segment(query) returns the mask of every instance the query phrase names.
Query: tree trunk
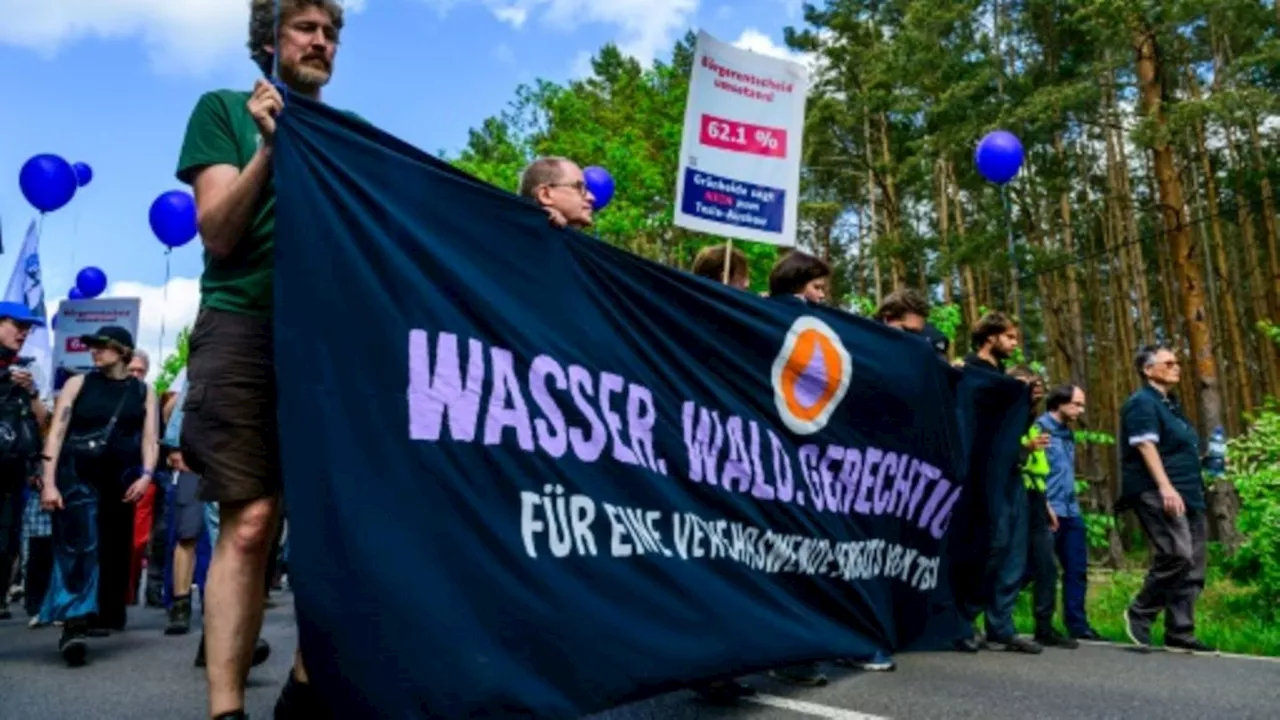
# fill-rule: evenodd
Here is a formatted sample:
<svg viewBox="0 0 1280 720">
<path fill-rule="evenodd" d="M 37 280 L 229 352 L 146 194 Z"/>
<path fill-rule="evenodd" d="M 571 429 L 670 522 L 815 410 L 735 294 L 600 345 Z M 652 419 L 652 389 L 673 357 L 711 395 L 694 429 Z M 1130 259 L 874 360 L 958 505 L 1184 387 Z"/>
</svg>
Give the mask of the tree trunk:
<svg viewBox="0 0 1280 720">
<path fill-rule="evenodd" d="M 1245 357 L 1244 344 L 1240 329 L 1240 316 L 1235 302 L 1237 286 L 1232 282 L 1220 214 L 1219 193 L 1215 174 L 1207 146 L 1205 125 L 1202 119 L 1195 122 L 1194 133 L 1196 150 L 1204 183 L 1204 193 L 1209 221 L 1208 225 L 1212 241 L 1213 270 L 1216 275 L 1218 287 L 1222 289 L 1218 294 L 1223 316 L 1223 324 L 1227 332 L 1227 347 L 1231 371 L 1236 377 L 1236 382 L 1231 383 L 1239 400 L 1238 409 L 1245 413 L 1251 413 L 1253 409 L 1252 396 L 1248 383 L 1248 373 Z M 1188 83 L 1193 100 L 1200 100 L 1200 88 L 1193 73 L 1188 72 Z"/>
<path fill-rule="evenodd" d="M 950 304 L 952 300 L 952 266 L 949 250 L 949 221 L 950 209 L 948 203 L 948 193 L 949 175 L 946 162 L 940 159 L 934 163 L 935 209 L 937 214 L 939 247 L 941 258 L 939 271 L 942 281 L 942 292 L 944 304 Z M 921 264 L 923 273 L 924 261 L 922 257 Z M 922 288 L 927 286 L 926 282 L 922 282 Z"/>
<path fill-rule="evenodd" d="M 1273 321 L 1280 316 L 1280 242 L 1277 238 L 1277 213 L 1272 185 L 1269 177 L 1267 164 L 1264 159 L 1258 127 L 1256 115 L 1249 123 L 1250 142 L 1255 171 L 1260 175 L 1260 192 L 1262 204 L 1263 226 L 1266 236 L 1269 272 L 1270 278 L 1267 284 L 1267 293 L 1270 303 L 1270 316 Z"/>
<path fill-rule="evenodd" d="M 1218 374 L 1212 351 L 1212 335 L 1205 308 L 1203 275 L 1196 256 L 1191 230 L 1182 220 L 1183 197 L 1181 183 L 1176 171 L 1174 153 L 1168 142 L 1168 130 L 1163 106 L 1162 71 L 1155 33 L 1151 28 L 1141 27 L 1135 32 L 1134 45 L 1137 61 L 1137 74 L 1144 113 L 1157 125 L 1152 150 L 1163 220 L 1177 272 L 1188 338 L 1194 361 L 1193 366 L 1198 385 L 1202 421 L 1210 428 L 1224 424 Z M 1242 540 L 1232 511 L 1238 502 L 1215 502 L 1213 518 L 1221 543 L 1230 550 L 1237 548 Z M 1228 480 L 1214 484 L 1220 494 L 1235 493 Z"/>
<path fill-rule="evenodd" d="M 1240 227 L 1244 262 L 1248 272 L 1248 283 L 1250 287 L 1250 298 L 1254 313 L 1253 322 L 1275 320 L 1269 313 L 1266 295 L 1266 279 L 1258 253 L 1258 246 L 1254 232 L 1253 214 L 1250 208 L 1242 176 L 1245 171 L 1232 128 L 1227 124 L 1226 129 L 1228 149 L 1237 170 L 1234 174 L 1234 186 L 1236 194 L 1237 220 Z M 1262 387 L 1264 394 L 1280 394 L 1280 370 L 1277 366 L 1276 349 L 1273 343 L 1255 333 L 1257 356 L 1261 365 L 1259 376 L 1263 380 Z"/>
<path fill-rule="evenodd" d="M 1067 336 L 1064 351 L 1067 362 L 1067 370 L 1072 384 L 1083 386 L 1088 378 L 1088 369 L 1077 265 L 1074 259 L 1078 254 L 1073 229 L 1073 221 L 1068 186 L 1064 185 L 1063 189 L 1059 194 L 1059 212 L 1062 225 L 1062 250 L 1074 260 L 1066 265 L 1066 318 Z M 1068 167 L 1061 133 L 1054 133 L 1054 150 L 1063 166 Z"/>
</svg>

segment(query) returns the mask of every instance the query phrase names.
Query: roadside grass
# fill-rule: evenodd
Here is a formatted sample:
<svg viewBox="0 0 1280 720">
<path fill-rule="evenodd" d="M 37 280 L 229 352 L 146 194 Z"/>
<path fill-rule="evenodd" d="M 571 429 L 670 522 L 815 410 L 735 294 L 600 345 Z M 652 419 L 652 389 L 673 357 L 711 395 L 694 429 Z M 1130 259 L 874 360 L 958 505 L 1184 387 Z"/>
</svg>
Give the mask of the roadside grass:
<svg viewBox="0 0 1280 720">
<path fill-rule="evenodd" d="M 1202 641 L 1214 646 L 1223 652 L 1280 658 L 1280 619 L 1266 617 L 1266 612 L 1260 612 L 1261 601 L 1254 590 L 1211 569 L 1205 590 L 1196 604 L 1197 635 Z M 1129 644 L 1124 626 L 1123 613 L 1141 587 L 1146 570 L 1128 569 L 1116 571 L 1094 571 L 1090 573 L 1086 609 L 1093 627 L 1108 640 Z M 1020 633 L 1034 633 L 1030 590 L 1020 596 L 1015 612 L 1015 623 Z M 1163 625 L 1159 620 L 1153 630 L 1153 645 L 1163 644 Z M 1054 623 L 1062 630 L 1059 585 L 1059 607 Z"/>
</svg>

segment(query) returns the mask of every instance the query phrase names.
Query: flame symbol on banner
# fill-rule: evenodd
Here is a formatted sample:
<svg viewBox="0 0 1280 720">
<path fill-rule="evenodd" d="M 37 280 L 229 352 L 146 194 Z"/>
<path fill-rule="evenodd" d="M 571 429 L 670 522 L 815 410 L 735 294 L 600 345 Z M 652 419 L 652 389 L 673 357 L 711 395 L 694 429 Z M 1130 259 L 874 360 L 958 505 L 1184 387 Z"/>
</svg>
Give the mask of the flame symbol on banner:
<svg viewBox="0 0 1280 720">
<path fill-rule="evenodd" d="M 772 378 L 776 404 L 780 418 L 787 427 L 797 434 L 813 434 L 825 426 L 847 391 L 852 369 L 850 356 L 837 334 L 823 322 L 812 316 L 802 316 L 794 322 L 774 363 Z"/>
</svg>

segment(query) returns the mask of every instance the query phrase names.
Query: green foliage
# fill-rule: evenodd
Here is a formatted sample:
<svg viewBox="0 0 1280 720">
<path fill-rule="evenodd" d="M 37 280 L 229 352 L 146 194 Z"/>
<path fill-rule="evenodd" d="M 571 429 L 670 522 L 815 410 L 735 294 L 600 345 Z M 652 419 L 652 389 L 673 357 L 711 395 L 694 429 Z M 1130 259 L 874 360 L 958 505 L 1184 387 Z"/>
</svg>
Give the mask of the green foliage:
<svg viewBox="0 0 1280 720">
<path fill-rule="evenodd" d="M 1100 431 L 1078 429 L 1074 431 L 1074 439 L 1078 445 L 1115 445 L 1115 438 L 1112 434 Z"/>
<path fill-rule="evenodd" d="M 1110 537 L 1116 526 L 1116 518 L 1113 514 L 1090 512 L 1083 512 L 1082 517 L 1085 525 L 1087 545 L 1092 550 L 1107 550 L 1110 546 Z"/>
<path fill-rule="evenodd" d="M 963 323 L 963 317 L 961 308 L 958 304 L 950 303 L 951 304 L 934 305 L 931 309 L 928 321 L 949 339 L 953 344 Z"/>
<path fill-rule="evenodd" d="M 1280 657 L 1280 624 L 1257 612 L 1258 595 L 1256 590 L 1227 576 L 1211 561 L 1205 589 L 1198 599 L 1196 609 L 1197 621 L 1196 634 L 1202 640 L 1227 652 Z M 1145 566 L 1113 572 L 1090 572 L 1086 608 L 1091 623 L 1107 640 L 1128 644 L 1122 614 L 1141 587 L 1146 573 Z M 1020 632 L 1031 633 L 1035 630 L 1030 589 L 1021 595 L 1015 610 L 1015 623 Z M 1163 642 L 1163 623 L 1153 628 L 1153 640 L 1157 645 Z"/>
<path fill-rule="evenodd" d="M 876 306 L 874 299 L 870 297 L 853 294 L 848 294 L 840 306 L 854 314 L 865 317 L 871 317 L 874 313 Z"/>
<path fill-rule="evenodd" d="M 1278 345 L 1280 345 L 1280 326 L 1264 320 L 1257 323 L 1256 328 L 1262 335 Z"/>
<path fill-rule="evenodd" d="M 167 391 L 182 369 L 186 367 L 189 353 L 190 326 L 184 328 L 179 332 L 174 352 L 164 359 L 154 384 L 154 388 L 157 395 L 161 395 Z"/>
<path fill-rule="evenodd" d="M 1241 506 L 1237 525 L 1246 540 L 1234 555 L 1226 559 L 1227 566 L 1234 577 L 1253 584 L 1259 595 L 1259 611 L 1280 623 L 1280 503 L 1280 405 L 1272 400 L 1257 416 L 1253 424 L 1245 434 L 1228 441 L 1226 479 L 1232 481 L 1239 493 Z"/>
</svg>

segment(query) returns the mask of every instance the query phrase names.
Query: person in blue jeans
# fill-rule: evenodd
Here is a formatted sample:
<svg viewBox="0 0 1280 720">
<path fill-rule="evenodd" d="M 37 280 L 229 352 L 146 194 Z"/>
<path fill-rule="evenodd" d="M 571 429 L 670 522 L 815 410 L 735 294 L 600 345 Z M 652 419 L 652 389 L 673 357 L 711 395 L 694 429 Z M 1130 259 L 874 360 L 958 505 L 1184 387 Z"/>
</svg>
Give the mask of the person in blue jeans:
<svg viewBox="0 0 1280 720">
<path fill-rule="evenodd" d="M 1073 427 L 1085 411 L 1085 392 L 1075 385 L 1064 385 L 1051 390 L 1046 399 L 1046 411 L 1036 422 L 1039 428 L 1050 436 L 1050 443 L 1046 449 L 1050 470 L 1046 483 L 1046 498 L 1057 525 L 1054 542 L 1056 555 L 1063 571 L 1062 598 L 1065 625 L 1069 636 L 1079 640 L 1098 640 L 1101 636 L 1089 625 L 1086 609 L 1088 554 L 1086 530 L 1075 490 L 1075 443 Z"/>
</svg>

